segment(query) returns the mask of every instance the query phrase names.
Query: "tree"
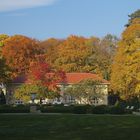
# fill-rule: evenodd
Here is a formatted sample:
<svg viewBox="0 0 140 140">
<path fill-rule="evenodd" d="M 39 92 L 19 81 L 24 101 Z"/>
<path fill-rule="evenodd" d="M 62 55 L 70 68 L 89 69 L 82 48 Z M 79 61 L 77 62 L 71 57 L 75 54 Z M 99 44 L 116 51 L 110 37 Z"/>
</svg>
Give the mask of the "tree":
<svg viewBox="0 0 140 140">
<path fill-rule="evenodd" d="M 54 62 L 55 62 L 58 57 L 58 46 L 65 40 L 56 39 L 54 38 L 50 38 L 50 39 L 43 41 L 40 42 L 40 46 L 44 49 L 44 53 L 46 54 L 46 62 L 51 65 L 51 66 L 55 68 Z"/>
<path fill-rule="evenodd" d="M 139 18 L 140 18 L 140 9 L 137 10 L 133 13 L 127 16 L 130 18 L 128 22 L 129 23 L 124 26 L 129 27 L 132 23 L 134 19 Z"/>
<path fill-rule="evenodd" d="M 59 71 L 52 69 L 51 66 L 44 61 L 41 61 L 37 62 L 33 62 L 30 66 L 30 70 L 28 75 L 28 79 L 30 83 L 40 84 L 44 86 L 48 87 L 48 89 L 53 90 L 57 89 L 57 84 L 63 82 L 65 79 L 65 72 L 59 70 Z"/>
<path fill-rule="evenodd" d="M 5 34 L 0 34 L 0 47 L 4 46 L 4 41 L 5 39 L 9 38 L 9 36 Z"/>
<path fill-rule="evenodd" d="M 86 39 L 83 37 L 71 36 L 69 37 L 62 43 L 58 46 L 58 59 L 56 59 L 55 64 L 58 69 L 62 69 L 67 72 L 79 72 L 84 71 L 84 69 L 86 66 L 87 61 L 85 60 L 87 60 L 87 56 L 91 53 L 88 48 L 86 44 L 87 39 Z"/>
<path fill-rule="evenodd" d="M 4 83 L 10 80 L 11 74 L 10 68 L 5 64 L 5 60 L 4 59 L 0 59 L 0 83 Z"/>
<path fill-rule="evenodd" d="M 10 37 L 4 41 L 4 46 L 2 50 L 2 55 L 4 58 L 8 67 L 12 70 L 13 76 L 15 76 L 19 74 L 23 74 L 28 72 L 29 68 L 31 62 L 36 60 L 37 55 L 38 55 L 42 54 L 42 50 L 38 43 L 38 41 L 29 38 L 24 36 L 19 35 L 15 35 L 15 36 Z"/>
<path fill-rule="evenodd" d="M 100 70 L 102 73 L 104 79 L 109 80 L 110 80 L 111 70 L 111 66 L 113 62 L 114 56 L 116 52 L 117 46 L 119 40 L 116 36 L 109 34 L 108 34 L 101 40 L 100 45 L 100 50 L 99 48 L 97 59 L 98 57 L 98 63 Z"/>
<path fill-rule="evenodd" d="M 32 93 L 36 93 L 37 97 L 35 98 L 38 99 L 49 97 L 49 94 L 50 92 L 47 87 L 39 85 L 33 84 L 24 84 L 22 85 L 15 90 L 14 98 L 19 99 L 25 102 L 26 103 L 28 103 L 31 99 L 31 95 Z"/>
<path fill-rule="evenodd" d="M 74 97 L 74 98 L 79 100 L 80 102 L 84 101 L 86 105 L 88 102 L 88 104 L 92 104 L 93 102 L 93 100 L 97 99 L 102 98 L 103 93 L 102 92 L 102 87 L 100 86 L 101 82 L 99 81 L 95 81 L 91 79 L 87 79 L 85 80 L 84 80 L 75 85 L 73 85 L 67 88 L 66 89 L 64 93 L 64 95 L 68 95 Z"/>
<path fill-rule="evenodd" d="M 37 99 L 48 98 L 52 98 L 61 96 L 60 95 L 60 90 L 58 86 L 58 83 L 64 82 L 65 78 L 65 73 L 62 71 L 56 71 L 51 68 L 50 65 L 48 65 L 44 60 L 42 61 L 38 61 L 31 63 L 28 75 L 27 76 L 27 80 L 26 84 L 25 84 L 21 86 L 17 89 L 16 90 L 15 94 L 15 98 L 20 99 L 21 99 L 26 102 L 30 100 L 31 94 L 32 93 L 36 93 L 37 95 Z"/>
<path fill-rule="evenodd" d="M 112 73 L 111 80 L 112 86 L 115 91 L 119 91 L 121 93 L 121 97 L 125 98 L 126 99 L 130 97 L 131 96 L 135 96 L 139 95 L 140 91 L 140 60 L 140 46 L 140 26 L 139 22 L 136 22 L 136 20 L 138 21 L 139 20 L 140 22 L 140 19 L 134 19 L 134 21 L 132 21 L 131 25 L 127 27 L 125 31 L 123 32 L 121 41 L 119 43 L 116 55 L 114 59 L 114 62 L 112 66 Z"/>
<path fill-rule="evenodd" d="M 63 82 L 65 79 L 65 72 L 58 70 L 60 71 L 54 70 L 52 69 L 50 65 L 43 61 L 44 62 L 33 62 L 30 67 L 30 70 L 28 74 L 28 82 L 34 84 L 40 85 L 48 87 L 48 89 L 53 90 L 54 90 L 54 91 L 58 89 L 57 84 Z"/>
<path fill-rule="evenodd" d="M 109 80 L 110 80 L 111 69 L 111 65 L 113 61 L 114 55 L 116 51 L 117 45 L 119 39 L 115 36 L 109 34 L 107 35 L 103 38 L 102 39 L 90 38 L 88 42 L 90 41 L 92 43 L 88 44 L 92 50 L 91 49 L 92 54 L 89 56 L 88 60 L 89 64 L 92 69 L 92 72 L 94 72 L 98 74 L 104 78 L 104 79 Z"/>
<path fill-rule="evenodd" d="M 0 83 L 3 83 L 9 80 L 10 78 L 10 73 L 11 75 L 10 70 L 6 64 L 5 60 L 2 56 L 2 50 L 4 46 L 4 40 L 8 39 L 9 37 L 9 36 L 5 34 L 1 34 L 0 37 Z"/>
<path fill-rule="evenodd" d="M 41 46 L 46 49 L 44 49 L 46 53 L 46 60 L 53 68 L 58 69 L 62 69 L 67 72 L 91 72 L 99 74 L 99 75 L 108 80 L 110 79 L 110 75 L 111 71 L 110 69 L 112 62 L 116 49 L 118 38 L 115 36 L 108 34 L 102 39 L 100 39 L 96 37 L 87 38 L 76 36 L 69 36 L 68 38 L 64 40 L 60 40 L 52 38 L 45 41 L 41 42 Z"/>
</svg>

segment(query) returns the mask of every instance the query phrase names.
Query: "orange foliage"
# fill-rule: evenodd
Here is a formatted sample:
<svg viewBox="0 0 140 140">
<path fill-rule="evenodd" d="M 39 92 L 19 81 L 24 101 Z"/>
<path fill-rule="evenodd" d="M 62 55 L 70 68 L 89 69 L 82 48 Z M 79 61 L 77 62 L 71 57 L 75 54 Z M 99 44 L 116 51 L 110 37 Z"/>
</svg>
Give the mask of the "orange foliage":
<svg viewBox="0 0 140 140">
<path fill-rule="evenodd" d="M 71 36 L 69 37 L 62 43 L 58 46 L 58 58 L 55 62 L 55 66 L 58 68 L 62 69 L 67 72 L 81 71 L 82 69 L 86 64 L 86 58 L 89 56 L 90 52 L 86 44 L 87 39 L 86 39 L 83 37 Z"/>
<path fill-rule="evenodd" d="M 44 52 L 46 55 L 46 62 L 50 64 L 51 66 L 55 66 L 53 65 L 55 61 L 58 57 L 58 45 L 59 45 L 64 41 L 62 40 L 57 39 L 53 38 L 50 38 L 50 39 L 40 42 L 40 46 L 44 49 L 45 52 Z"/>
<path fill-rule="evenodd" d="M 9 66 L 13 73 L 13 75 L 15 75 L 28 72 L 30 63 L 36 59 L 36 56 L 42 53 L 42 49 L 39 47 L 38 42 L 39 41 L 34 40 L 24 36 L 18 35 L 14 35 L 16 36 L 9 37 L 9 38 L 5 40 L 3 50 L 2 49 L 2 54 L 6 61 L 6 64 Z"/>
</svg>

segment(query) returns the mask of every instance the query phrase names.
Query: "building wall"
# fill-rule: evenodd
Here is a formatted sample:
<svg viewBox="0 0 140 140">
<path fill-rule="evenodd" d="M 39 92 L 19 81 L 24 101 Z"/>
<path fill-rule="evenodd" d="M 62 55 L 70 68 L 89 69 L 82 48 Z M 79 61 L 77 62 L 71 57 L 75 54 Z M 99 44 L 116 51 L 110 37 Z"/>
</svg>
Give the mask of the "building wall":
<svg viewBox="0 0 140 140">
<path fill-rule="evenodd" d="M 62 102 L 65 104 L 89 104 L 89 102 L 87 98 L 79 98 L 81 99 L 71 96 L 69 95 L 71 94 L 65 94 L 65 91 L 67 87 L 71 87 L 72 86 L 71 84 L 66 86 L 60 85 L 59 86 L 61 90 Z M 92 100 L 92 104 L 90 101 L 90 104 L 97 105 L 107 105 L 108 103 L 108 85 L 106 84 L 100 84 L 102 85 L 97 85 L 101 87 L 100 90 L 101 97 L 99 98 L 95 98 Z"/>
<path fill-rule="evenodd" d="M 65 90 L 68 86 L 69 87 L 73 85 L 71 84 L 67 85 L 57 85 L 59 86 L 61 90 L 60 95 L 61 93 L 61 97 L 58 99 L 59 98 L 51 99 L 46 99 L 45 98 L 44 103 L 54 103 L 58 104 L 56 103 L 72 104 L 89 104 L 88 100 L 86 99 L 88 98 L 81 98 L 80 100 L 72 96 L 68 95 L 65 94 Z M 93 100 L 92 103 L 94 105 L 107 105 L 108 103 L 108 85 L 106 84 L 101 84 L 103 85 L 98 85 L 102 87 L 100 90 L 102 91 L 100 91 L 102 95 L 100 99 L 99 97 L 98 100 Z M 18 101 L 13 98 L 14 93 L 15 89 L 19 87 L 22 84 L 18 83 L 16 84 L 9 84 L 6 97 L 7 101 L 7 104 L 15 104 L 17 102 L 21 102 L 23 101 L 19 100 Z M 35 100 L 35 103 L 39 103 L 39 100 Z M 28 102 L 31 103 L 31 101 Z"/>
</svg>

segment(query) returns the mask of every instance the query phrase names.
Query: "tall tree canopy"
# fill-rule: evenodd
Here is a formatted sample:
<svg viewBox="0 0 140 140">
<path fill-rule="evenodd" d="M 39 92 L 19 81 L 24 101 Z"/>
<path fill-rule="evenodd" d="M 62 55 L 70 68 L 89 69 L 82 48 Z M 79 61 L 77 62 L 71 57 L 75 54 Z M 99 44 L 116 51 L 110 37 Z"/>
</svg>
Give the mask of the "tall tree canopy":
<svg viewBox="0 0 140 140">
<path fill-rule="evenodd" d="M 86 65 L 86 59 L 89 54 L 90 54 L 89 50 L 86 45 L 86 39 L 82 37 L 72 36 L 69 37 L 62 43 L 58 46 L 58 58 L 55 62 L 55 64 L 58 68 L 62 69 L 67 72 L 83 71 L 83 70 Z"/>
<path fill-rule="evenodd" d="M 113 61 L 114 56 L 116 52 L 117 44 L 119 40 L 116 36 L 109 34 L 107 35 L 98 41 L 98 43 L 95 43 L 97 44 L 92 46 L 93 50 L 92 48 L 92 53 L 89 59 L 89 62 L 91 62 L 90 66 L 94 67 L 94 71 L 102 76 L 107 80 L 110 80 L 111 69 L 111 65 Z M 92 40 L 92 39 L 93 38 L 89 39 Z"/>
<path fill-rule="evenodd" d="M 132 22 L 130 26 L 123 32 L 121 41 L 119 42 L 119 46 L 115 57 L 113 66 L 112 67 L 112 79 L 111 77 L 112 86 L 116 91 L 120 91 L 122 96 L 127 99 L 130 95 L 131 96 L 139 94 L 140 90 L 140 50 L 140 19 L 136 18 Z"/>
<path fill-rule="evenodd" d="M 63 41 L 63 40 L 52 38 L 49 39 L 44 41 L 42 41 L 41 40 L 40 45 L 44 50 L 45 55 L 46 53 L 46 62 L 52 66 L 54 67 L 54 63 L 58 57 L 58 45 L 60 45 Z"/>
<path fill-rule="evenodd" d="M 30 64 L 32 61 L 36 60 L 37 55 L 40 55 L 42 52 L 42 50 L 38 43 L 38 41 L 29 38 L 21 35 L 16 35 L 11 37 L 10 37 L 4 41 L 4 46 L 2 50 L 2 54 L 6 61 L 6 64 L 9 66 L 13 73 L 13 75 L 17 75 L 19 74 L 28 72 Z"/>
<path fill-rule="evenodd" d="M 126 27 L 127 27 L 131 25 L 133 20 L 137 18 L 140 18 L 140 9 L 137 10 L 133 13 L 129 15 L 128 15 L 130 19 L 129 20 L 127 25 L 126 23 Z"/>
<path fill-rule="evenodd" d="M 67 72 L 92 72 L 100 74 L 102 76 L 108 80 L 109 78 L 110 80 L 110 66 L 112 63 L 113 58 L 115 53 L 118 40 L 119 39 L 115 36 L 109 34 L 104 37 L 105 38 L 100 39 L 96 37 L 87 38 L 76 36 L 70 36 L 66 39 L 64 40 L 60 40 L 52 38 L 45 41 L 41 42 L 41 46 L 46 49 L 44 49 L 46 53 L 46 61 L 54 68 L 58 69 L 62 69 Z"/>
</svg>

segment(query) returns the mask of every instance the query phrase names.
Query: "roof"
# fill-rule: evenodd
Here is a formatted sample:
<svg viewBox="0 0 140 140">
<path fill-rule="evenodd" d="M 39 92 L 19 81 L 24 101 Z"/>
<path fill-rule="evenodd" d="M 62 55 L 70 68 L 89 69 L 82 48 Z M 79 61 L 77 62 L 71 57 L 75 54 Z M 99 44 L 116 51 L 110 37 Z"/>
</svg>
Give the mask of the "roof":
<svg viewBox="0 0 140 140">
<path fill-rule="evenodd" d="M 96 74 L 90 73 L 66 73 L 66 77 L 65 82 L 69 84 L 75 84 L 83 80 L 89 79 L 98 80 L 96 81 L 101 81 L 101 83 L 106 84 L 110 84 L 109 81 L 108 81 L 104 79 L 103 79 Z M 27 77 L 22 75 L 23 76 L 16 77 L 13 81 L 12 83 L 16 83 L 14 84 L 19 83 L 25 83 L 27 81 Z"/>
<path fill-rule="evenodd" d="M 101 83 L 105 84 L 109 84 L 109 81 L 108 81 L 104 79 L 103 79 L 96 74 L 90 73 L 66 73 L 66 82 L 71 84 L 75 84 L 83 80 L 89 79 L 98 80 L 96 81 L 101 81 Z"/>
</svg>

